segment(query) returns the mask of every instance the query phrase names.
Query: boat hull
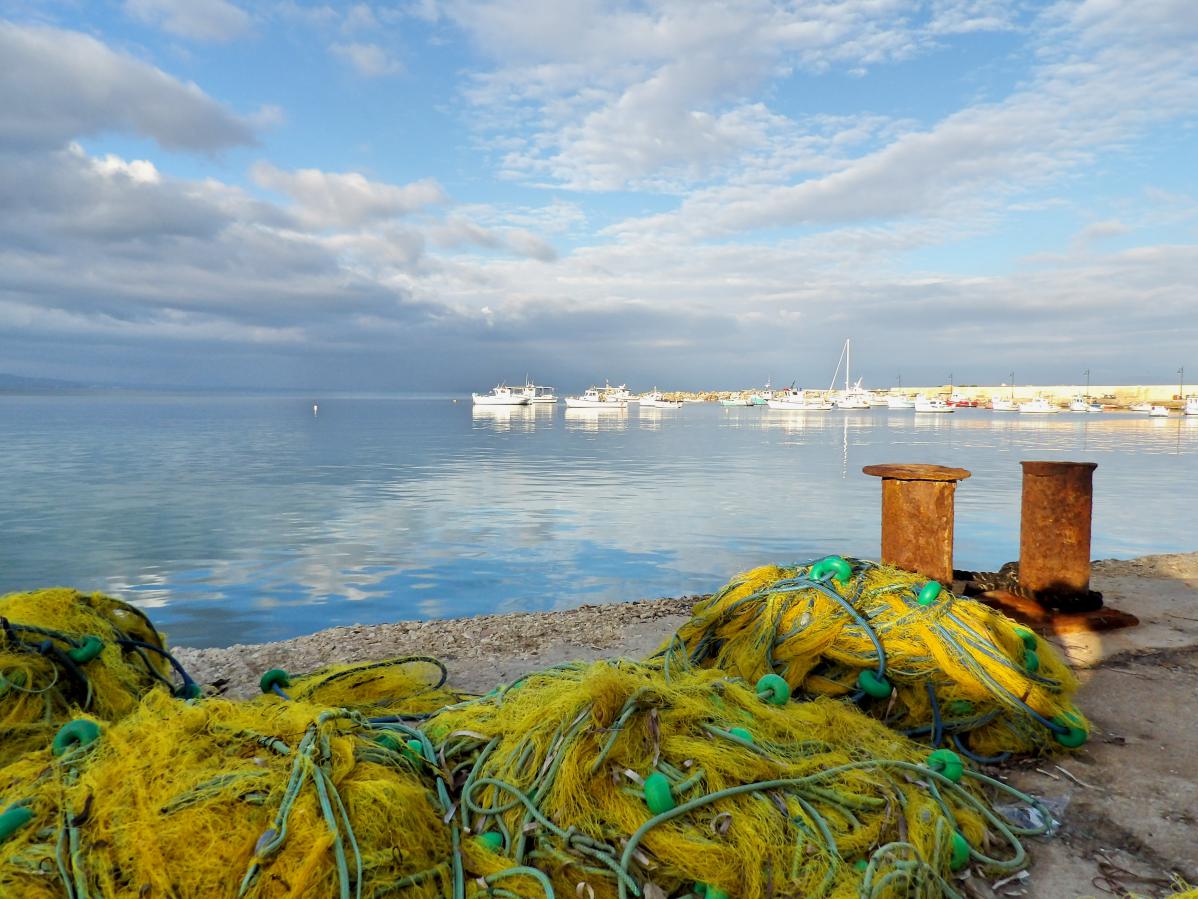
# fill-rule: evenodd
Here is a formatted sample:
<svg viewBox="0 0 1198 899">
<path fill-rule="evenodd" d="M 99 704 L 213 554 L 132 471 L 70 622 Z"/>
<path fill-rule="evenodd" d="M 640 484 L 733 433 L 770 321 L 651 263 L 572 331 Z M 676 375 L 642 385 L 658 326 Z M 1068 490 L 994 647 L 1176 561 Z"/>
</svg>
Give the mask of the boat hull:
<svg viewBox="0 0 1198 899">
<path fill-rule="evenodd" d="M 487 395 L 472 394 L 473 405 L 482 406 L 524 406 L 529 404 L 528 398 L 523 396 L 498 397 Z"/>
</svg>

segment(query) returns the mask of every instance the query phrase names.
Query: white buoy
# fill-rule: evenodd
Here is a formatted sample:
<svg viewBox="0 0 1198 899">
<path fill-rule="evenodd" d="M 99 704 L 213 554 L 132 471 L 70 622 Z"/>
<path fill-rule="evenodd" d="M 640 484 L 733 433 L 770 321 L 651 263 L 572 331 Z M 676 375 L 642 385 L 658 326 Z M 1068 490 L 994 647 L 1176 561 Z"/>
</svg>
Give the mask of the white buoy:
<svg viewBox="0 0 1198 899">
<path fill-rule="evenodd" d="M 314 417 L 318 414 L 318 404 L 314 403 L 312 409 Z"/>
</svg>

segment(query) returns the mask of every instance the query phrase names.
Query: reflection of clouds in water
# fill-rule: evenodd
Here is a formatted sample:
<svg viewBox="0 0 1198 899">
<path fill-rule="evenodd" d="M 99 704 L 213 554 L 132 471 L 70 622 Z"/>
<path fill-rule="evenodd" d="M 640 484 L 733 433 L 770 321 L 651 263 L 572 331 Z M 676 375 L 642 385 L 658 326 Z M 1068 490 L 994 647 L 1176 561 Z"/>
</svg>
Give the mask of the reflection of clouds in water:
<svg viewBox="0 0 1198 899">
<path fill-rule="evenodd" d="M 970 468 L 974 474 L 957 492 L 957 562 L 963 567 L 996 566 L 1018 551 L 1019 459 L 1064 458 L 1096 461 L 1095 555 L 1181 549 L 1195 493 L 1189 456 L 1198 451 L 1198 421 L 1109 415 L 1029 417 L 969 409 L 941 417 L 882 411 L 810 413 L 694 405 L 671 411 L 510 408 L 507 415 L 443 403 L 322 402 L 319 426 L 301 403 L 292 417 L 284 400 L 196 404 L 176 399 L 160 404 L 178 418 L 168 430 L 154 419 L 90 427 L 59 468 L 38 463 L 53 434 L 15 461 L 25 493 L 13 492 L 13 513 L 42 527 L 36 541 L 0 546 L 0 571 L 16 571 L 14 589 L 36 581 L 28 572 L 56 566 L 55 580 L 118 593 L 154 610 L 174 639 L 195 644 L 272 639 L 336 624 L 602 602 L 711 589 L 741 569 L 767 561 L 792 561 L 836 551 L 872 556 L 878 552 L 878 483 L 859 474 L 862 464 L 921 460 Z M 122 445 L 113 431 L 133 433 Z"/>
</svg>

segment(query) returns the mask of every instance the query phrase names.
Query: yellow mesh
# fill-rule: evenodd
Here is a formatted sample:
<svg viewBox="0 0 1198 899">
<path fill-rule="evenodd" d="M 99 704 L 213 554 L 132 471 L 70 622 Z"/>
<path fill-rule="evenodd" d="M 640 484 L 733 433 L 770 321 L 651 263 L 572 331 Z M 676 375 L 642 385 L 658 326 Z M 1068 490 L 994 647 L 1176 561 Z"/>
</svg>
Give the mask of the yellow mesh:
<svg viewBox="0 0 1198 899">
<path fill-rule="evenodd" d="M 444 665 L 435 658 L 423 656 L 407 656 L 372 662 L 326 666 L 309 674 L 290 679 L 284 691 L 291 699 L 328 707 L 341 707 L 378 715 L 400 711 L 409 717 L 429 713 L 460 700 L 461 695 L 444 687 L 447 675 Z M 260 701 L 275 701 L 281 698 L 269 692 Z"/>
<path fill-rule="evenodd" d="M 692 617 L 658 653 L 660 661 L 683 657 L 753 681 L 770 672 L 780 674 L 797 693 L 827 696 L 859 696 L 862 673 L 877 679 L 880 655 L 869 633 L 875 634 L 886 656 L 882 676 L 894 686 L 893 696 L 861 697 L 865 707 L 892 727 L 923 739 L 932 737 L 938 714 L 946 740 L 959 739 L 965 748 L 986 757 L 1002 753 L 1046 753 L 1062 749 L 1054 734 L 1071 727 L 1082 736 L 1089 726 L 1072 701 L 1078 683 L 1058 651 L 991 607 L 944 591 L 926 606 L 917 599 L 928 579 L 906 571 L 853 561 L 853 574 L 845 584 L 829 578 L 818 588 L 805 578 L 808 568 L 762 567 L 739 576 L 711 598 L 695 607 Z"/>
<path fill-rule="evenodd" d="M 163 657 L 152 649 L 118 645 L 118 640 L 137 641 L 165 651 L 165 641 L 140 610 L 103 594 L 84 594 L 64 587 L 0 596 L 0 765 L 27 750 L 45 747 L 61 724 L 84 711 L 104 720 L 116 720 L 132 711 L 143 694 L 158 685 L 169 683 L 172 671 Z M 98 638 L 104 645 L 97 656 L 85 662 L 70 662 L 70 652 L 79 652 L 87 637 Z"/>
</svg>

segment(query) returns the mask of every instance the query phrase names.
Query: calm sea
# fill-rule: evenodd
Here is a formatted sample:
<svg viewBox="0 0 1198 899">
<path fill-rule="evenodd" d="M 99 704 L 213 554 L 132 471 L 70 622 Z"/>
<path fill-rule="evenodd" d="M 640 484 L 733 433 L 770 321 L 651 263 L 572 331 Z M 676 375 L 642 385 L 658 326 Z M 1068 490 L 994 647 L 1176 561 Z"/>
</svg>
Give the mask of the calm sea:
<svg viewBox="0 0 1198 899">
<path fill-rule="evenodd" d="M 558 408 L 478 409 L 449 397 L 326 396 L 314 417 L 311 398 L 244 396 L 0 396 L 0 593 L 59 584 L 117 594 L 146 608 L 176 644 L 204 646 L 285 638 L 333 625 L 568 606 L 710 591 L 740 569 L 768 561 L 794 561 L 833 551 L 876 558 L 879 544 L 880 482 L 861 473 L 863 464 L 927 461 L 968 468 L 974 475 L 957 489 L 957 567 L 991 569 L 1017 556 L 1020 459 L 1097 461 L 1093 555 L 1100 558 L 1198 549 L 1198 420 L 1110 414 L 1031 416 L 971 409 L 940 416 L 908 412 L 802 413 L 702 405 L 614 413 Z"/>
</svg>

